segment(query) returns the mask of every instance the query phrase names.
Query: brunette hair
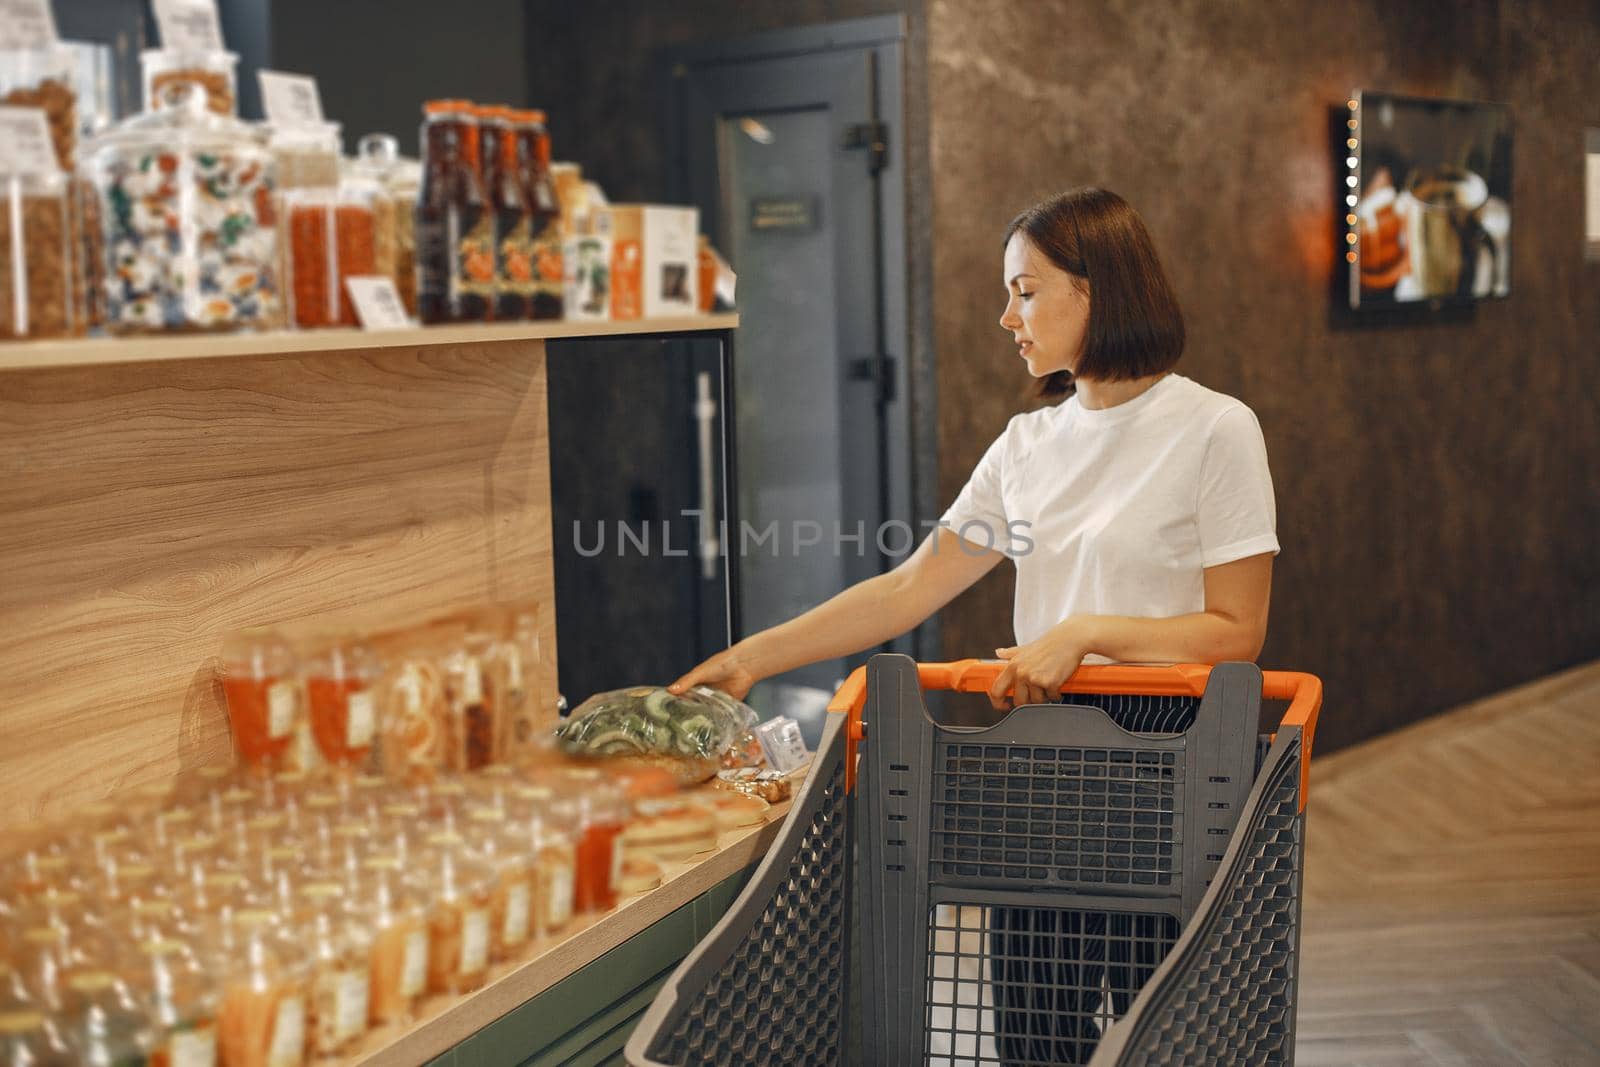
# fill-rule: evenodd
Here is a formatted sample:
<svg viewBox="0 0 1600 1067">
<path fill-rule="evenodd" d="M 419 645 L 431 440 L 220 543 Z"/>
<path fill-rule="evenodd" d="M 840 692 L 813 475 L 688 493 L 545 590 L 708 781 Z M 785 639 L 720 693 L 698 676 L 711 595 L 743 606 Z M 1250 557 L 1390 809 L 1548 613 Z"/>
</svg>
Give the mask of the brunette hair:
<svg viewBox="0 0 1600 1067">
<path fill-rule="evenodd" d="M 1090 293 L 1089 313 L 1078 376 L 1086 379 L 1112 381 L 1139 378 L 1169 370 L 1179 361 L 1186 339 L 1182 315 L 1147 230 L 1137 213 L 1122 197 L 1101 188 L 1084 187 L 1059 194 L 1019 213 L 1006 228 L 1004 244 L 1019 232 L 1047 259 L 1088 286 Z M 1061 370 L 1036 380 L 1030 392 L 1039 400 L 1056 400 L 1075 392 L 1072 372 Z"/>
</svg>

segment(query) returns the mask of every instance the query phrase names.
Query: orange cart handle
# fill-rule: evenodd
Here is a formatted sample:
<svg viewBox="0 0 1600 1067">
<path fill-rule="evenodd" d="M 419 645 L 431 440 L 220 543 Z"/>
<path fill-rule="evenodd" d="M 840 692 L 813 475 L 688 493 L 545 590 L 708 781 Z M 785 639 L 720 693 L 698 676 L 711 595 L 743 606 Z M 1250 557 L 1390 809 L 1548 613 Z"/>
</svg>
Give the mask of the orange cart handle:
<svg viewBox="0 0 1600 1067">
<path fill-rule="evenodd" d="M 1178 696 L 1202 696 L 1212 668 L 1206 665 L 1181 664 L 1161 666 L 1083 665 L 1062 685 L 1062 693 L 1089 693 L 1111 695 Z M 1307 795 L 1312 744 L 1322 701 L 1322 682 L 1315 676 L 1299 672 L 1263 671 L 1263 698 L 1291 702 L 1279 725 L 1298 726 L 1301 731 L 1301 807 Z M 1004 661 L 969 659 L 946 663 L 918 663 L 919 682 L 924 689 L 977 693 L 987 692 L 1006 665 Z M 852 745 L 864 739 L 861 715 L 866 700 L 866 667 L 854 670 L 828 705 L 828 712 L 849 715 L 848 736 Z M 853 780 L 853 766 L 846 768 Z"/>
</svg>

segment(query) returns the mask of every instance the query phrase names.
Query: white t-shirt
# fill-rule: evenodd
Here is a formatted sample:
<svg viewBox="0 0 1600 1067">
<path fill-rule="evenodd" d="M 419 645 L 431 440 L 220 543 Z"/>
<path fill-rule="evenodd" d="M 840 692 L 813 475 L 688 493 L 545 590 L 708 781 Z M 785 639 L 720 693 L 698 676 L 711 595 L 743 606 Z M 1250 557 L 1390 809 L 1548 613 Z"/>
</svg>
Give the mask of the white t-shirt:
<svg viewBox="0 0 1600 1067">
<path fill-rule="evenodd" d="M 1069 615 L 1086 614 L 1163 618 L 1204 611 L 1203 569 L 1279 549 L 1273 491 L 1262 432 L 1246 404 L 1171 373 L 1134 399 L 1107 409 L 1086 410 L 1075 396 L 1053 407 L 1015 416 L 983 458 L 942 521 L 966 540 L 1004 552 L 1018 567 L 1013 625 L 1017 644 L 1032 642 Z"/>
</svg>

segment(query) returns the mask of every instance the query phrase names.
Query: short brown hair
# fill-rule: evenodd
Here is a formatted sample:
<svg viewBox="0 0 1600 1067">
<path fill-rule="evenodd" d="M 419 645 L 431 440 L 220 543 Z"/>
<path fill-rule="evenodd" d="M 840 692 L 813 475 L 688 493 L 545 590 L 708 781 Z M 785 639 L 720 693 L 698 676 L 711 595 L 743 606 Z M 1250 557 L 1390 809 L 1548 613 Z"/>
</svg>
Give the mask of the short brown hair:
<svg viewBox="0 0 1600 1067">
<path fill-rule="evenodd" d="M 1186 340 L 1183 318 L 1145 225 L 1130 205 L 1115 193 L 1095 187 L 1084 187 L 1059 194 L 1021 212 L 1008 224 L 1003 244 L 1019 232 L 1054 265 L 1088 284 L 1091 296 L 1079 378 L 1112 381 L 1138 378 L 1170 370 L 1179 360 Z M 1074 393 L 1073 374 L 1063 369 L 1036 380 L 1031 393 L 1040 400 L 1054 400 Z"/>
</svg>

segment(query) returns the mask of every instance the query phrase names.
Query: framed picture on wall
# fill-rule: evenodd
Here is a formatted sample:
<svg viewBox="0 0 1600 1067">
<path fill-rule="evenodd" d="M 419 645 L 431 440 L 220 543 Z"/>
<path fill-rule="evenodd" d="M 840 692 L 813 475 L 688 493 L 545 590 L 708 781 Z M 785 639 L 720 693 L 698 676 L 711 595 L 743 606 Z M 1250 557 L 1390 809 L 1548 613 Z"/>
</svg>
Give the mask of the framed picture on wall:
<svg viewBox="0 0 1600 1067">
<path fill-rule="evenodd" d="M 1509 108 L 1501 105 L 1358 90 L 1349 103 L 1344 213 L 1350 307 L 1361 310 L 1409 305 L 1455 304 L 1508 296 L 1511 290 L 1512 120 Z"/>
</svg>

